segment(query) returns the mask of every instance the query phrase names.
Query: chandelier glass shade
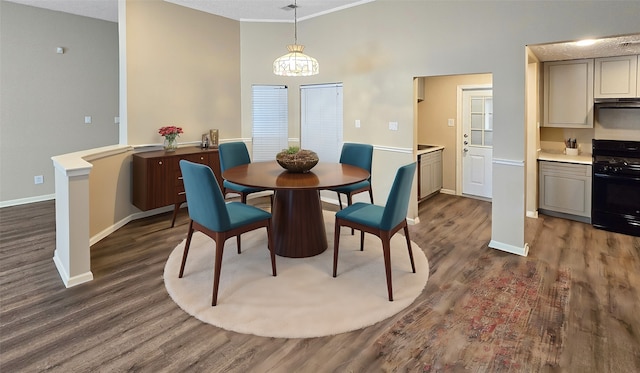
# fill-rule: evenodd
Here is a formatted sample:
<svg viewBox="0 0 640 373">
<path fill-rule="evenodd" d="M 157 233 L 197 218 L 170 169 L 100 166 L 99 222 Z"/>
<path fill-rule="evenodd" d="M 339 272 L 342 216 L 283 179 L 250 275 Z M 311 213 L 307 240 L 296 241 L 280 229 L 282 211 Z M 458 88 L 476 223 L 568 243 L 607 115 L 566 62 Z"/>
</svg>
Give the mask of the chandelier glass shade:
<svg viewBox="0 0 640 373">
<path fill-rule="evenodd" d="M 316 59 L 303 53 L 304 47 L 303 45 L 297 44 L 297 1 L 291 6 L 294 10 L 294 44 L 287 45 L 288 53 L 276 59 L 273 64 L 273 70 L 274 74 L 282 76 L 309 76 L 319 74 L 319 65 Z"/>
<path fill-rule="evenodd" d="M 273 68 L 274 74 L 284 76 L 309 76 L 318 74 L 319 70 L 319 65 L 316 59 L 303 53 L 304 45 L 292 44 L 287 46 L 289 53 L 286 54 L 276 59 L 273 64 Z"/>
</svg>

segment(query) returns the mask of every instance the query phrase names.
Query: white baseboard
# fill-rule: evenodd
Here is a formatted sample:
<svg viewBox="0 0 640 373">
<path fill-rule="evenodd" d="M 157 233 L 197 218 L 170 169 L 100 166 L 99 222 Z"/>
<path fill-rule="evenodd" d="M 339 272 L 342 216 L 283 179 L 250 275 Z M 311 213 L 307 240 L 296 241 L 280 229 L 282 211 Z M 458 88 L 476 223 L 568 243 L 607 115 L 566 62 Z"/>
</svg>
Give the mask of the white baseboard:
<svg viewBox="0 0 640 373">
<path fill-rule="evenodd" d="M 164 207 L 147 211 L 143 211 L 136 213 L 130 215 L 124 218 L 95 235 L 89 238 L 89 245 L 92 246 L 93 245 L 133 220 L 137 220 L 143 218 L 167 212 L 169 211 L 173 211 L 173 206 L 166 206 Z"/>
<path fill-rule="evenodd" d="M 440 193 L 452 195 L 457 195 L 455 190 L 447 189 L 442 189 L 441 188 Z"/>
<path fill-rule="evenodd" d="M 491 248 L 523 256 L 528 256 L 529 247 L 527 243 L 524 244 L 524 247 L 520 247 L 500 242 L 493 240 L 491 240 L 488 246 Z"/>
<path fill-rule="evenodd" d="M 53 261 L 66 288 L 72 287 L 83 283 L 88 282 L 93 280 L 93 275 L 91 271 L 78 275 L 71 277 L 68 274 L 64 266 L 60 260 L 57 254 L 57 249 L 54 253 Z"/>
<path fill-rule="evenodd" d="M 538 211 L 526 211 L 526 217 L 532 218 L 536 218 L 537 220 L 538 216 Z"/>
<path fill-rule="evenodd" d="M 51 200 L 55 200 L 55 194 L 47 194 L 49 195 L 44 195 L 13 200 L 9 200 L 0 202 L 0 208 L 20 205 L 38 202 Z"/>
</svg>

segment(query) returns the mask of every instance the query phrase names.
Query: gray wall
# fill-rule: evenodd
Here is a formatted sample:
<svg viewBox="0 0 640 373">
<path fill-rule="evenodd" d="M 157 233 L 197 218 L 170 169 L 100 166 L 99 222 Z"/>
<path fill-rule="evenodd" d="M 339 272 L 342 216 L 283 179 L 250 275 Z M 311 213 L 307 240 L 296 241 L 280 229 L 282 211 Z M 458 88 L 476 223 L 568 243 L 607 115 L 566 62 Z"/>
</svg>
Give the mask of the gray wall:
<svg viewBox="0 0 640 373">
<path fill-rule="evenodd" d="M 52 198 L 54 191 L 54 172 L 51 156 L 118 143 L 118 125 L 113 122 L 118 113 L 118 24 L 110 22 L 1 1 L 0 12 L 0 206 Z M 34 175 L 44 175 L 44 184 L 34 185 Z M 84 124 L 84 116 L 92 116 L 92 124 Z M 65 54 L 56 54 L 56 47 L 64 47 Z"/>
</svg>

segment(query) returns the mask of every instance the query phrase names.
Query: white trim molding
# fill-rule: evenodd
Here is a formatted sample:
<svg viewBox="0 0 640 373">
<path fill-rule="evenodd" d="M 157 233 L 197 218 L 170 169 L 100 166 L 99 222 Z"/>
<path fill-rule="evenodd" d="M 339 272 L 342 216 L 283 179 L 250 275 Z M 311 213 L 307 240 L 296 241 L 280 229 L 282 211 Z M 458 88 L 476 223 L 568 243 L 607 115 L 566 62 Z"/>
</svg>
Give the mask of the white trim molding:
<svg viewBox="0 0 640 373">
<path fill-rule="evenodd" d="M 392 147 L 384 146 L 374 145 L 374 150 L 391 152 L 409 154 L 413 154 L 414 150 L 411 148 Z"/>
<path fill-rule="evenodd" d="M 491 239 L 488 246 L 491 248 L 522 256 L 528 256 L 529 246 L 526 242 L 523 247 L 519 247 L 512 245 L 492 240 Z"/>
<path fill-rule="evenodd" d="M 48 195 L 43 195 L 12 200 L 4 201 L 0 202 L 0 208 L 15 206 L 33 203 L 38 202 L 47 201 L 55 199 L 55 194 L 46 194 Z"/>
</svg>

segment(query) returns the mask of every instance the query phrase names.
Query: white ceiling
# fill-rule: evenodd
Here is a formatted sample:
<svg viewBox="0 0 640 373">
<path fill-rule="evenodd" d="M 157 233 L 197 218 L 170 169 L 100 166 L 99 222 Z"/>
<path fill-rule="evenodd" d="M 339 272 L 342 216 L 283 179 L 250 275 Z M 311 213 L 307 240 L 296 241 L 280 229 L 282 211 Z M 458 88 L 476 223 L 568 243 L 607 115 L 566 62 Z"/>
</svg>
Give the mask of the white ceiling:
<svg viewBox="0 0 640 373">
<path fill-rule="evenodd" d="M 295 12 L 287 6 L 293 4 L 295 0 L 164 0 L 179 5 L 240 21 L 275 22 L 293 22 Z M 16 3 L 100 19 L 116 22 L 118 21 L 118 0 L 6 0 Z M 376 0 L 297 0 L 297 13 L 298 21 L 374 1 Z"/>
<path fill-rule="evenodd" d="M 371 2 L 376 0 L 163 0 L 179 5 L 240 21 L 271 22 L 293 22 L 294 14 L 293 10 L 288 6 L 297 1 L 297 11 L 298 21 Z M 624 55 L 640 54 L 640 34 L 602 39 L 590 47 L 578 47 L 574 41 L 558 43 L 534 45 L 529 45 L 534 54 L 542 61 L 549 61 Z M 58 11 L 116 22 L 118 21 L 118 0 L 5 0 L 17 3 Z"/>
</svg>

